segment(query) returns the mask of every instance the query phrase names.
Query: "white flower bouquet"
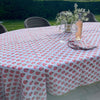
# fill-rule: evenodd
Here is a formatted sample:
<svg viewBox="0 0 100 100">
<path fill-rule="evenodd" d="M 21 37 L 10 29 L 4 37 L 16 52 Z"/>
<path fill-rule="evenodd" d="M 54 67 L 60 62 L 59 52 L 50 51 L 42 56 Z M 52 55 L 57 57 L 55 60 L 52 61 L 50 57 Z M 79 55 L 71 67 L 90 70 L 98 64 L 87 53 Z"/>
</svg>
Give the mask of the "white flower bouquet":
<svg viewBox="0 0 100 100">
<path fill-rule="evenodd" d="M 73 22 L 73 13 L 70 11 L 63 11 L 59 13 L 58 12 L 56 19 L 57 19 L 57 23 L 62 23 L 60 24 L 68 23 L 69 24 Z"/>
<path fill-rule="evenodd" d="M 86 10 L 82 8 L 78 8 L 78 6 L 75 2 L 74 7 L 75 9 L 73 13 L 74 15 L 73 19 L 74 17 L 74 21 L 78 21 L 80 12 L 81 14 L 81 20 L 84 21 L 88 21 L 88 18 L 86 17 L 88 13 L 90 13 L 89 9 L 87 12 Z"/>
<path fill-rule="evenodd" d="M 81 13 L 81 20 L 84 21 L 88 21 L 88 18 L 86 17 L 87 15 L 90 11 L 88 10 L 87 12 L 86 10 L 82 8 L 78 8 L 78 6 L 75 2 L 74 7 L 75 8 L 73 12 L 69 11 L 71 10 L 67 11 L 63 11 L 57 14 L 56 18 L 57 22 L 58 23 L 63 24 L 67 24 L 65 23 L 70 24 L 72 24 L 76 22 L 77 20 L 78 22 L 79 17 L 79 13 Z"/>
</svg>

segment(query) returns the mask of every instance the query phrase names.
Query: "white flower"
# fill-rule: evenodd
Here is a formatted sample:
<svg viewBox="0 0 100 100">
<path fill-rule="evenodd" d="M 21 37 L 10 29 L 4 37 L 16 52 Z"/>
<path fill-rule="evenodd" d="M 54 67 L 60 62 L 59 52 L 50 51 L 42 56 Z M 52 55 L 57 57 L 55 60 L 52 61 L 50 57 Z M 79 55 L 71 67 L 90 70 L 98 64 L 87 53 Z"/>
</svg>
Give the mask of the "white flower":
<svg viewBox="0 0 100 100">
<path fill-rule="evenodd" d="M 85 21 L 88 21 L 90 19 L 86 18 Z"/>
<path fill-rule="evenodd" d="M 57 14 L 56 20 L 57 18 L 57 23 L 62 23 L 60 24 L 65 23 L 66 23 L 70 24 L 75 22 L 79 19 L 79 15 L 81 12 L 81 20 L 84 21 L 88 21 L 88 18 L 86 18 L 87 14 L 91 11 L 88 10 L 87 12 L 86 10 L 82 8 L 78 8 L 78 6 L 75 2 L 74 7 L 75 9 L 72 13 L 69 9 L 69 11 L 63 11 Z"/>
<path fill-rule="evenodd" d="M 75 2 L 74 7 L 76 10 L 78 6 Z"/>
</svg>

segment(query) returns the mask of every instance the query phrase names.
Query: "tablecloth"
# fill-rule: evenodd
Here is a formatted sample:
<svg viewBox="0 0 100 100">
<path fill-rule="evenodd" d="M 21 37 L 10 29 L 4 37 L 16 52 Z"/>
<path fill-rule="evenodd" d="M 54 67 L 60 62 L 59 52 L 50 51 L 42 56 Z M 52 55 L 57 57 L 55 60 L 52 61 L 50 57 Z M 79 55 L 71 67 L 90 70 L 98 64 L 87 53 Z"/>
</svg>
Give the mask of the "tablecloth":
<svg viewBox="0 0 100 100">
<path fill-rule="evenodd" d="M 81 41 L 85 41 L 86 43 L 90 43 L 91 45 L 95 45 L 98 47 L 94 49 L 86 51 L 82 50 L 74 50 L 68 47 L 67 43 L 69 39 L 74 37 L 76 33 L 63 33 L 60 31 L 58 26 L 51 26 L 47 27 L 33 28 L 21 29 L 0 34 L 0 100 L 46 100 L 47 98 L 47 90 L 50 94 L 55 95 L 62 95 L 74 89 L 79 86 L 86 85 L 99 81 L 100 81 L 100 22 L 95 22 L 97 23 L 85 23 L 83 24 L 82 37 Z"/>
</svg>

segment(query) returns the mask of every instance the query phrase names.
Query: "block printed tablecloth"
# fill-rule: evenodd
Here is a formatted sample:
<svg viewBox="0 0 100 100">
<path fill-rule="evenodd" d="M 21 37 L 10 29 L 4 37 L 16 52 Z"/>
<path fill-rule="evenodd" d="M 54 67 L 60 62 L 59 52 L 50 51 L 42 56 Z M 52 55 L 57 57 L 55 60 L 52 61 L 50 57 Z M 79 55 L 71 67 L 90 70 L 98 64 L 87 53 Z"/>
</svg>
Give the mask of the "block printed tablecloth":
<svg viewBox="0 0 100 100">
<path fill-rule="evenodd" d="M 67 46 L 68 39 L 69 39 L 75 36 L 75 34 L 61 33 L 58 28 L 59 27 L 55 26 L 36 28 L 22 29 L 5 33 L 4 34 L 0 34 L 0 100 L 46 100 L 47 98 L 47 90 L 50 94 L 55 95 L 62 95 L 79 86 L 86 85 L 99 81 L 100 81 L 100 23 L 83 23 L 82 41 L 84 41 L 93 45 L 99 46 L 95 49 L 89 51 L 75 50 L 72 49 Z"/>
</svg>

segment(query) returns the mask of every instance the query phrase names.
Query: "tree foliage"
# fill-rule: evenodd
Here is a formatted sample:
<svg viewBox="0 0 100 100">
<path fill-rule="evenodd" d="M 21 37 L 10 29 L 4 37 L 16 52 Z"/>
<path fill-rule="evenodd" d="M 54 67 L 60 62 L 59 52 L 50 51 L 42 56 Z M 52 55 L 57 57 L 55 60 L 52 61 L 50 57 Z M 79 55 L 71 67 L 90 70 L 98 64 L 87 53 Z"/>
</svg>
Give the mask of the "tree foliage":
<svg viewBox="0 0 100 100">
<path fill-rule="evenodd" d="M 57 13 L 59 13 L 61 11 L 65 11 L 69 9 L 72 10 L 74 9 L 73 6 L 76 2 L 60 1 L 62 0 L 58 1 L 41 1 L 25 0 L 0 0 L 0 19 L 24 19 L 28 17 L 34 16 L 38 16 L 46 18 L 53 19 L 56 17 Z M 90 9 L 90 12 L 91 10 L 94 14 L 98 14 L 100 13 L 99 9 L 100 11 L 100 2 L 77 2 L 79 6 L 79 8 L 85 8 L 86 10 Z"/>
</svg>

